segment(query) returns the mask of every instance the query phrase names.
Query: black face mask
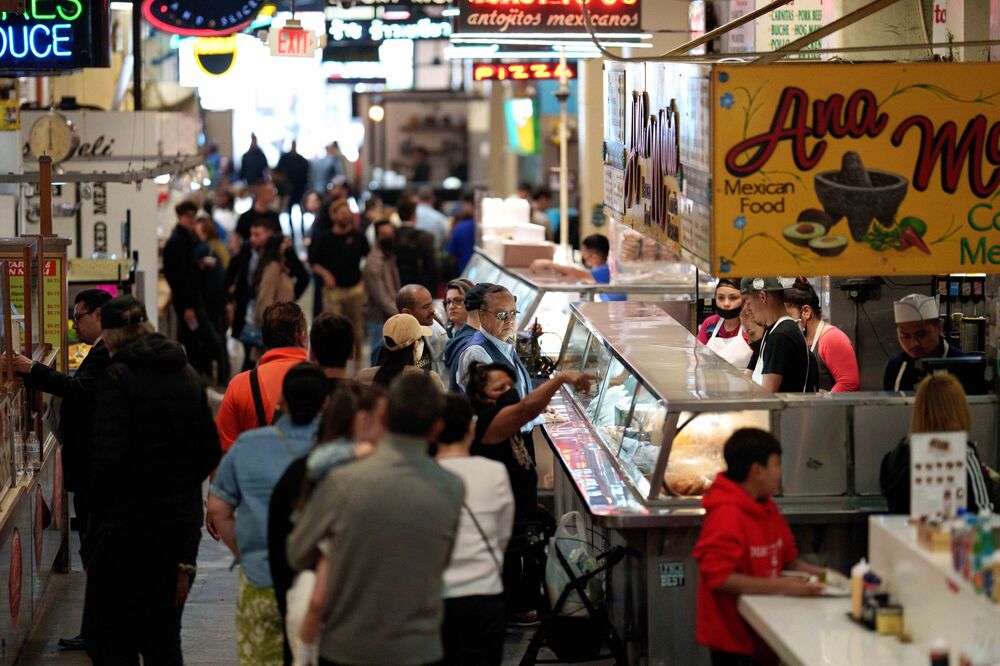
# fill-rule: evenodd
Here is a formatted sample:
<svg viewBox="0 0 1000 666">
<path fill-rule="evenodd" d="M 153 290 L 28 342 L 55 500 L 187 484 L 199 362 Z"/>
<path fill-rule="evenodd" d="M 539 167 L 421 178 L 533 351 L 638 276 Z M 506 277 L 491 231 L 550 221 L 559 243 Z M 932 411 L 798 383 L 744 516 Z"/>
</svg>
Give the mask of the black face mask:
<svg viewBox="0 0 1000 666">
<path fill-rule="evenodd" d="M 516 404 L 521 400 L 516 389 L 511 389 L 498 397 L 496 402 L 498 406 L 505 407 Z"/>
<path fill-rule="evenodd" d="M 741 312 L 741 308 L 737 308 L 729 310 L 726 310 L 717 308 L 716 312 L 722 319 L 729 320 L 740 317 Z"/>
<path fill-rule="evenodd" d="M 394 250 L 394 239 L 390 238 L 384 238 L 379 240 L 379 246 L 385 254 L 391 254 Z"/>
</svg>

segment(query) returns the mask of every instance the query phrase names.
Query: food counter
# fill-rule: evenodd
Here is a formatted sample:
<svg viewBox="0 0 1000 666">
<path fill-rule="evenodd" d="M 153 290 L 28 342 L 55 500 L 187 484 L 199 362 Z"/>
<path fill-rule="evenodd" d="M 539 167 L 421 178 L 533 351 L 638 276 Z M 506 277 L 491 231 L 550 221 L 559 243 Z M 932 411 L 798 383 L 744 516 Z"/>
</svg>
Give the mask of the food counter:
<svg viewBox="0 0 1000 666">
<path fill-rule="evenodd" d="M 484 282 L 498 284 L 508 288 L 515 297 L 520 314 L 518 330 L 528 330 L 537 320 L 547 334 L 538 340 L 543 353 L 553 358 L 561 352 L 563 341 L 559 338 L 566 329 L 570 316 L 569 305 L 576 300 L 596 301 L 601 294 L 625 294 L 632 298 L 649 298 L 682 302 L 691 314 L 681 316 L 690 319 L 694 313 L 686 304 L 696 299 L 696 281 L 700 281 L 703 292 L 710 290 L 705 276 L 697 274 L 693 267 L 680 266 L 670 279 L 664 273 L 657 273 L 658 281 L 652 284 L 648 282 L 609 285 L 589 283 L 569 282 L 566 277 L 552 273 L 534 273 L 525 268 L 506 268 L 477 248 L 461 276 L 475 283 Z"/>
<path fill-rule="evenodd" d="M 867 516 L 886 509 L 877 484 L 880 458 L 906 435 L 913 398 L 889 394 L 797 395 L 767 393 L 697 341 L 669 310 L 676 304 L 630 301 L 572 304 L 562 367 L 586 370 L 599 378 L 591 392 L 581 395 L 564 388 L 555 399 L 545 432 L 562 470 L 555 474 L 556 513 L 584 510 L 595 530 L 595 546 L 624 543 L 641 553 L 639 559 L 628 561 L 612 579 L 612 605 L 615 621 L 629 645 L 630 663 L 665 664 L 708 664 L 708 653 L 693 640 L 697 567 L 691 555 L 703 516 L 699 497 L 722 467 L 721 445 L 733 430 L 746 426 L 761 427 L 777 434 L 783 445 L 783 492 L 778 502 L 791 525 L 803 557 L 844 571 L 865 553 Z M 996 461 L 997 417 L 996 396 L 970 397 L 974 433 L 986 460 Z"/>
</svg>

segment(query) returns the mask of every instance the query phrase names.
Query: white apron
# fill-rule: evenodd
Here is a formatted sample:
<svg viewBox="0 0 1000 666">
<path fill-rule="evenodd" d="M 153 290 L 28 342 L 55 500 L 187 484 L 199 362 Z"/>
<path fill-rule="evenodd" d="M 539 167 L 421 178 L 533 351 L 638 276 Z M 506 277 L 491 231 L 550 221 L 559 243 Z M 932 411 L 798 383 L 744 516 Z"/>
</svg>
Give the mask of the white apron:
<svg viewBox="0 0 1000 666">
<path fill-rule="evenodd" d="M 741 370 L 745 370 L 752 355 L 752 350 L 744 338 L 742 324 L 735 336 L 730 338 L 721 338 L 717 335 L 722 329 L 724 320 L 720 317 L 719 322 L 715 327 L 706 345 L 711 350 L 728 362 Z"/>
<path fill-rule="evenodd" d="M 752 379 L 757 385 L 762 385 L 763 369 L 763 361 L 767 340 L 770 330 L 774 330 L 779 324 L 786 320 L 794 322 L 795 320 L 789 316 L 783 316 L 777 320 L 765 335 L 762 341 L 759 355 L 752 375 Z M 809 365 L 809 357 L 810 351 L 807 346 L 807 351 L 805 360 L 806 364 L 806 379 L 802 391 L 804 392 L 808 385 Z"/>
<path fill-rule="evenodd" d="M 907 369 L 908 365 L 908 361 L 904 360 L 901 365 L 894 384 L 894 391 L 901 391 L 900 387 L 903 376 Z M 945 358 L 947 357 L 950 346 L 948 342 L 942 338 L 943 348 L 943 354 L 940 358 Z"/>
</svg>

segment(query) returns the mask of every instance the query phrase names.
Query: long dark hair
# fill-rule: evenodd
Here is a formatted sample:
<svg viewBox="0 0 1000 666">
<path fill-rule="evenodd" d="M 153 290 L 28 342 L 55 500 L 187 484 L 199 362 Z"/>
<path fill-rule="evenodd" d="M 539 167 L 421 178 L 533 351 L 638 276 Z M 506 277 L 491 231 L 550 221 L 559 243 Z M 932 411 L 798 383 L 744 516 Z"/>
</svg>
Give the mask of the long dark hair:
<svg viewBox="0 0 1000 666">
<path fill-rule="evenodd" d="M 258 263 L 253 275 L 252 285 L 255 291 L 259 287 L 264 271 L 268 265 L 274 262 L 281 262 L 283 267 L 284 258 L 282 250 L 283 236 L 279 234 L 271 236 L 266 242 L 260 253 Z"/>
<path fill-rule="evenodd" d="M 517 383 L 517 378 L 512 369 L 508 366 L 502 363 L 487 363 L 474 362 L 470 364 L 468 377 L 467 394 L 471 400 L 475 405 L 480 405 L 486 402 L 485 390 L 488 383 L 489 373 L 493 371 L 501 371 L 507 374 L 513 382 Z"/>
<path fill-rule="evenodd" d="M 360 411 L 371 411 L 384 395 L 383 391 L 376 387 L 367 386 L 356 382 L 345 382 L 334 392 L 321 414 L 316 439 L 318 445 L 338 439 L 351 439 L 353 435 L 354 416 Z"/>
<path fill-rule="evenodd" d="M 412 345 L 393 351 L 384 348 L 380 358 L 381 363 L 373 379 L 373 385 L 383 389 L 387 389 L 392 380 L 404 372 L 406 367 L 415 365 L 414 352 L 414 345 Z"/>
<path fill-rule="evenodd" d="M 817 318 L 821 317 L 821 308 L 818 295 L 813 287 L 805 277 L 798 277 L 791 288 L 785 290 L 784 295 L 784 300 L 785 304 L 792 305 L 801 308 L 808 305 L 813 311 Z"/>
</svg>

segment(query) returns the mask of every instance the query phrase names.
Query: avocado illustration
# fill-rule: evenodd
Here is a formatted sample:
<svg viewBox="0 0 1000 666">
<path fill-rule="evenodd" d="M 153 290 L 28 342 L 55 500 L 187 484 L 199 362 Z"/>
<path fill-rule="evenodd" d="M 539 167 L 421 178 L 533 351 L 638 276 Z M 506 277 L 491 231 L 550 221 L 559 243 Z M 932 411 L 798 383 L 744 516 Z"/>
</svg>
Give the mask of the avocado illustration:
<svg viewBox="0 0 1000 666">
<path fill-rule="evenodd" d="M 821 224 L 828 230 L 836 223 L 826 212 L 820 209 L 810 208 L 802 211 L 798 216 L 797 221 L 800 223 L 809 222 L 813 222 Z"/>
<path fill-rule="evenodd" d="M 841 235 L 831 235 L 812 239 L 808 244 L 809 249 L 821 256 L 828 257 L 833 257 L 841 254 L 846 250 L 848 243 L 848 238 Z"/>
<path fill-rule="evenodd" d="M 801 247 L 807 247 L 812 240 L 822 237 L 826 234 L 827 228 L 822 224 L 818 222 L 798 222 L 788 226 L 783 229 L 783 236 L 790 242 Z"/>
</svg>

